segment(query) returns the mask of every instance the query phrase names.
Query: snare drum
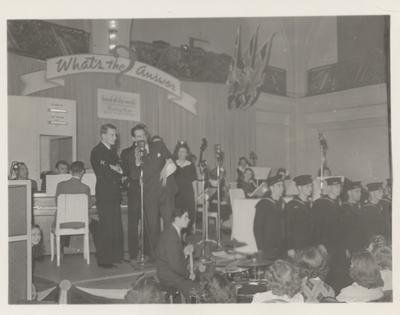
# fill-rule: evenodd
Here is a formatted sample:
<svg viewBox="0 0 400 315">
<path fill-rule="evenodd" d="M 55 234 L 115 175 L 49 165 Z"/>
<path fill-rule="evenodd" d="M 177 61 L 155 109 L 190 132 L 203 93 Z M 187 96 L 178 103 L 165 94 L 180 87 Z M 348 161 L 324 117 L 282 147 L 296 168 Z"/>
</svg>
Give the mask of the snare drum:
<svg viewBox="0 0 400 315">
<path fill-rule="evenodd" d="M 258 282 L 249 282 L 245 283 L 237 284 L 236 289 L 237 303 L 251 303 L 254 295 L 257 293 L 264 292 L 268 291 L 268 287 L 266 283 Z"/>
<path fill-rule="evenodd" d="M 249 276 L 248 272 L 248 268 L 246 268 L 234 266 L 235 267 L 232 267 L 216 268 L 216 271 L 220 272 L 226 275 L 226 276 L 229 281 L 236 282 L 248 281 Z"/>
</svg>

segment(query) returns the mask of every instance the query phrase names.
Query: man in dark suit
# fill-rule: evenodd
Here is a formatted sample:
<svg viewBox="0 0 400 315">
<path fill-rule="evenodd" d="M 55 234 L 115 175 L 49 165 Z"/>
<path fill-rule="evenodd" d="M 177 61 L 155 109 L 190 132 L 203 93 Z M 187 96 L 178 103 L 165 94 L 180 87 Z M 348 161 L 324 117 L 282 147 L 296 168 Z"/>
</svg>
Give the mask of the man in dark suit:
<svg viewBox="0 0 400 315">
<path fill-rule="evenodd" d="M 362 218 L 361 222 L 364 235 L 364 242 L 367 246 L 372 236 L 379 235 L 386 236 L 387 233 L 385 225 L 385 218 L 381 201 L 384 195 L 382 182 L 374 182 L 366 185 L 369 193 L 369 197 L 368 201 L 362 208 Z"/>
<path fill-rule="evenodd" d="M 91 199 L 90 188 L 85 184 L 80 181 L 85 172 L 84 163 L 80 161 L 76 161 L 71 164 L 71 173 L 72 177 L 68 180 L 57 183 L 55 198 L 57 203 L 58 196 L 62 194 L 86 194 L 88 197 L 88 208 L 92 207 L 93 203 Z M 64 247 L 68 247 L 70 242 L 70 236 L 61 236 L 61 244 L 62 248 Z M 56 216 L 55 216 L 53 226 L 55 226 Z"/>
<path fill-rule="evenodd" d="M 138 124 L 130 131 L 134 141 L 134 147 L 126 153 L 127 166 L 126 168 L 129 172 L 129 181 L 131 182 L 133 191 L 132 195 L 140 197 L 140 180 L 141 170 L 143 170 L 144 209 L 145 215 L 144 219 L 145 233 L 150 248 L 147 251 L 151 258 L 154 258 L 154 251 L 157 245 L 160 232 L 160 214 L 163 220 L 163 226 L 166 227 L 170 225 L 172 221 L 172 212 L 174 208 L 174 200 L 177 188 L 174 176 L 169 176 L 176 170 L 176 166 L 172 160 L 171 154 L 160 137 L 154 137 L 151 140 L 147 127 L 143 124 Z M 134 214 L 130 226 L 133 230 L 130 234 L 134 238 L 137 234 L 137 220 L 140 215 L 140 198 L 131 198 L 131 205 L 130 207 Z M 140 142 L 143 146 L 139 147 Z"/>
<path fill-rule="evenodd" d="M 97 240 L 98 248 L 96 248 L 97 260 L 99 266 L 105 268 L 112 268 L 114 263 L 120 262 L 123 258 L 123 239 L 120 204 L 121 200 L 120 181 L 121 183 L 122 170 L 119 164 L 119 159 L 114 147 L 117 136 L 116 133 L 116 127 L 110 124 L 105 124 L 100 129 L 101 142 L 92 149 L 91 154 L 91 164 L 96 176 L 96 205 L 99 218 L 99 225 L 97 231 Z"/>
<path fill-rule="evenodd" d="M 187 228 L 190 220 L 187 210 L 178 209 L 174 209 L 172 215 L 173 219 L 172 223 L 167 226 L 161 234 L 156 250 L 157 270 L 157 275 L 162 285 L 178 289 L 187 299 L 191 290 L 197 286 L 193 281 L 195 278 L 194 274 L 189 272 L 185 258 L 191 253 L 193 253 L 193 245 L 189 244 L 184 248 L 181 235 L 181 230 Z"/>
<path fill-rule="evenodd" d="M 313 181 L 311 175 L 301 175 L 293 178 L 299 192 L 297 196 L 286 205 L 286 235 L 287 249 L 292 250 L 301 249 L 312 245 L 311 204 L 310 199 L 313 192 Z"/>
<path fill-rule="evenodd" d="M 391 179 L 387 179 L 387 183 L 385 188 L 384 195 L 380 202 L 381 205 L 383 210 L 382 215 L 383 213 L 384 223 L 384 232 L 385 232 L 383 236 L 391 243 L 392 237 L 392 212 L 391 183 Z"/>
<path fill-rule="evenodd" d="M 273 260 L 285 257 L 286 248 L 285 245 L 285 220 L 283 206 L 281 199 L 284 190 L 283 177 L 279 175 L 277 175 L 268 179 L 267 183 L 270 191 L 270 196 L 259 201 L 256 206 L 256 211 L 254 221 L 254 234 L 258 250 L 262 252 L 262 258 Z"/>
</svg>

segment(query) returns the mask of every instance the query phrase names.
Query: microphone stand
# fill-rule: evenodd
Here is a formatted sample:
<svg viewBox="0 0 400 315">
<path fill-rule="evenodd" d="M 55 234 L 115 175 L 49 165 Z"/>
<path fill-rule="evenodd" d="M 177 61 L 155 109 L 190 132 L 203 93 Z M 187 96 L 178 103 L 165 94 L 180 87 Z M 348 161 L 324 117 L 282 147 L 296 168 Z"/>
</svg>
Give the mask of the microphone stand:
<svg viewBox="0 0 400 315">
<path fill-rule="evenodd" d="M 205 165 L 205 161 L 200 161 L 200 170 L 202 190 L 203 194 L 202 199 L 203 212 L 202 217 L 202 240 L 197 244 L 202 245 L 201 258 L 203 260 L 207 260 L 207 251 L 206 253 L 207 244 L 212 242 L 217 243 L 213 240 L 208 239 L 209 232 L 208 234 L 208 197 L 205 190 Z"/>
<path fill-rule="evenodd" d="M 217 162 L 217 220 L 216 225 L 217 243 L 217 247 L 220 248 L 222 247 L 221 242 L 221 194 L 220 189 L 221 185 L 221 171 L 220 167 L 221 162 L 221 158 L 220 154 L 217 154 L 216 158 Z"/>
<path fill-rule="evenodd" d="M 143 162 L 141 159 L 140 170 L 140 189 L 141 207 L 141 211 L 140 232 L 140 246 L 139 263 L 140 265 L 144 265 L 145 261 L 144 248 L 144 198 L 143 179 Z"/>
</svg>

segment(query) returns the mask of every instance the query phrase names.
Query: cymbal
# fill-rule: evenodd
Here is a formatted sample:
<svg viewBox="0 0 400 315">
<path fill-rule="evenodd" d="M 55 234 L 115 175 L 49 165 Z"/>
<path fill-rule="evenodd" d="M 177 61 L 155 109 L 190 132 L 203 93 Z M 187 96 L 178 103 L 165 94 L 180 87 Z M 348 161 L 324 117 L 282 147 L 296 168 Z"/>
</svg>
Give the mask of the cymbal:
<svg viewBox="0 0 400 315">
<path fill-rule="evenodd" d="M 265 267 L 270 265 L 273 264 L 273 261 L 269 260 L 262 259 L 258 259 L 252 258 L 254 259 L 250 259 L 239 262 L 238 265 L 240 267 L 246 268 L 257 267 Z"/>
<path fill-rule="evenodd" d="M 248 245 L 246 244 L 248 243 L 238 241 L 235 239 L 231 240 L 230 240 L 222 242 L 222 245 L 226 247 L 240 247 Z"/>
</svg>

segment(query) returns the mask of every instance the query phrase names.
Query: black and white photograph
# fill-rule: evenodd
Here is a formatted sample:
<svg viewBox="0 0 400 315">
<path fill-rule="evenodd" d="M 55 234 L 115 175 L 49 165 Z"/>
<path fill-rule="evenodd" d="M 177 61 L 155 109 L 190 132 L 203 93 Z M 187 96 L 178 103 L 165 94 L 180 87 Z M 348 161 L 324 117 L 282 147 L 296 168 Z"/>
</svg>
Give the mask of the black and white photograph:
<svg viewBox="0 0 400 315">
<path fill-rule="evenodd" d="M 4 93 L 5 134 L 4 161 L 8 181 L 2 192 L 7 203 L 3 210 L 8 234 L 8 255 L 3 258 L 9 276 L 5 280 L 7 304 L 51 304 L 71 305 L 125 304 L 128 309 L 136 304 L 257 304 L 274 303 L 325 304 L 394 303 L 393 288 L 398 281 L 397 273 L 392 274 L 392 248 L 394 252 L 396 211 L 392 211 L 392 184 L 397 181 L 393 144 L 396 140 L 392 115 L 397 109 L 392 99 L 393 54 L 393 17 L 390 12 L 350 14 L 268 14 L 265 8 L 259 14 L 254 14 L 210 16 L 201 15 L 141 17 L 131 8 L 123 18 L 109 10 L 105 16 L 94 16 L 82 9 L 79 18 L 48 14 L 5 17 Z M 259 311 L 268 312 L 268 306 L 259 305 Z"/>
</svg>

